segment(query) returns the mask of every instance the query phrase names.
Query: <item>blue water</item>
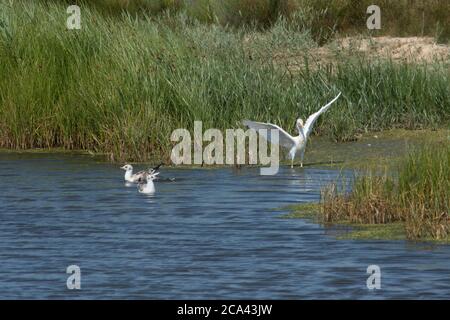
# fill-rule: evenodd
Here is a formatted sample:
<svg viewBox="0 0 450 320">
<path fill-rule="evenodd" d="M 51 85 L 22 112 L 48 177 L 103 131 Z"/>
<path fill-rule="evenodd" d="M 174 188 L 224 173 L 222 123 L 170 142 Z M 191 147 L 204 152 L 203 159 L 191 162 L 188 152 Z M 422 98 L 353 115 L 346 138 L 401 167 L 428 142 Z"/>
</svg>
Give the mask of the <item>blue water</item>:
<svg viewBox="0 0 450 320">
<path fill-rule="evenodd" d="M 153 196 L 140 195 L 134 187 L 125 187 L 122 171 L 115 165 L 104 163 L 87 156 L 40 154 L 0 154 L 0 298 L 21 298 L 34 299 L 53 298 L 74 299 L 139 298 L 146 299 L 167 298 L 190 299 L 237 298 L 258 299 L 299 298 L 364 299 L 395 298 L 450 298 L 450 246 L 411 243 L 403 241 L 363 241 L 337 240 L 332 230 L 304 220 L 279 218 L 287 212 L 273 209 L 291 204 L 318 200 L 321 186 L 335 179 L 339 173 L 333 170 L 317 168 L 293 169 L 283 168 L 278 176 L 262 177 L 257 169 L 161 169 L 161 177 L 176 178 L 175 182 L 156 182 L 157 193 Z M 381 268 L 381 290 L 368 290 L 366 286 L 366 268 L 373 263 Z M 81 290 L 68 290 L 66 268 L 74 264 L 81 268 Z"/>
</svg>

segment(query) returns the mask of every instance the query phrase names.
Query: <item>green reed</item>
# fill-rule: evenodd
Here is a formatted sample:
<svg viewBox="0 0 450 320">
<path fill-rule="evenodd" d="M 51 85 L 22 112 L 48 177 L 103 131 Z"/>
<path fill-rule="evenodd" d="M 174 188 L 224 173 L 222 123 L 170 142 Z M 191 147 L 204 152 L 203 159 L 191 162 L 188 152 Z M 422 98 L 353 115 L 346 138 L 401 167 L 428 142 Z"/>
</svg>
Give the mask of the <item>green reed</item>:
<svg viewBox="0 0 450 320">
<path fill-rule="evenodd" d="M 430 65 L 396 64 L 386 61 L 343 60 L 336 64 L 319 67 L 304 67 L 296 73 L 279 66 L 264 54 L 287 48 L 297 52 L 315 45 L 310 33 L 293 29 L 281 19 L 266 31 L 260 32 L 248 27 L 236 29 L 216 24 L 208 25 L 192 19 L 184 13 L 166 13 L 157 17 L 135 15 L 125 12 L 115 15 L 100 15 L 96 9 L 83 8 L 81 30 L 66 30 L 65 4 L 50 2 L 1 1 L 0 6 L 0 148 L 50 148 L 81 149 L 109 154 L 112 160 L 145 160 L 155 157 L 168 159 L 172 145 L 170 133 L 180 127 L 191 129 L 195 120 L 204 121 L 204 128 L 212 127 L 222 129 L 238 127 L 244 118 L 275 122 L 294 131 L 294 118 L 307 116 L 329 100 L 340 90 L 344 95 L 315 126 L 315 133 L 326 135 L 337 141 L 351 140 L 359 132 L 397 127 L 412 128 L 434 127 L 448 125 L 450 110 L 449 66 L 439 63 Z M 247 36 L 255 34 L 258 41 L 247 42 Z M 265 53 L 258 57 L 248 53 L 253 51 Z"/>
</svg>

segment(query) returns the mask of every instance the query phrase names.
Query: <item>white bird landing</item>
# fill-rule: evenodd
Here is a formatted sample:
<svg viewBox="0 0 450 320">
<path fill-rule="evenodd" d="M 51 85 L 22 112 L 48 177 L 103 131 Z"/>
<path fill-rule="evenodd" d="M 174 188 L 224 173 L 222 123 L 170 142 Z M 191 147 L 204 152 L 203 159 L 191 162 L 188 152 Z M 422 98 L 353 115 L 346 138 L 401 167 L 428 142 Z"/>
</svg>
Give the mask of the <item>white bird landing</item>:
<svg viewBox="0 0 450 320">
<path fill-rule="evenodd" d="M 289 134 L 282 128 L 274 124 L 268 123 L 256 122 L 245 120 L 242 123 L 251 129 L 258 130 L 263 129 L 267 129 L 267 136 L 263 136 L 268 140 L 271 140 L 270 130 L 275 128 L 279 133 L 279 145 L 289 149 L 289 154 L 291 161 L 291 168 L 293 168 L 295 155 L 299 152 L 301 152 L 301 167 L 303 167 L 303 161 L 307 140 L 312 131 L 312 128 L 315 122 L 321 114 L 328 110 L 329 107 L 340 97 L 341 93 L 339 93 L 334 99 L 324 106 L 318 111 L 309 116 L 304 125 L 302 118 L 297 118 L 296 125 L 299 135 L 294 137 Z"/>
<path fill-rule="evenodd" d="M 157 172 L 153 171 L 152 173 L 146 172 L 144 175 L 143 181 L 145 181 L 145 183 L 140 183 L 138 187 L 139 192 L 143 194 L 154 194 L 156 190 L 154 185 L 153 180 L 155 180 L 156 176 L 159 175 L 159 172 Z"/>
<path fill-rule="evenodd" d="M 124 177 L 125 181 L 133 183 L 137 183 L 143 181 L 145 177 L 145 175 L 149 173 L 152 174 L 156 172 L 162 165 L 162 164 L 159 165 L 146 171 L 141 171 L 134 174 L 133 173 L 133 169 L 132 165 L 128 164 L 127 164 L 120 168 L 126 171 Z"/>
</svg>

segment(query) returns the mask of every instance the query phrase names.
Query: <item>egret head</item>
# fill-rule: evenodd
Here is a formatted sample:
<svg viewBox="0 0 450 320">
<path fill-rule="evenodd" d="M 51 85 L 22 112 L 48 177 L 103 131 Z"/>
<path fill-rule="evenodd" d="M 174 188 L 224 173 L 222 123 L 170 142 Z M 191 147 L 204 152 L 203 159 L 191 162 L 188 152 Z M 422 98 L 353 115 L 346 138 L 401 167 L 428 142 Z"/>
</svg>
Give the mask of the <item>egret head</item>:
<svg viewBox="0 0 450 320">
<path fill-rule="evenodd" d="M 133 169 L 133 167 L 131 165 L 127 164 L 122 167 L 120 168 L 126 171 L 132 171 Z"/>
</svg>

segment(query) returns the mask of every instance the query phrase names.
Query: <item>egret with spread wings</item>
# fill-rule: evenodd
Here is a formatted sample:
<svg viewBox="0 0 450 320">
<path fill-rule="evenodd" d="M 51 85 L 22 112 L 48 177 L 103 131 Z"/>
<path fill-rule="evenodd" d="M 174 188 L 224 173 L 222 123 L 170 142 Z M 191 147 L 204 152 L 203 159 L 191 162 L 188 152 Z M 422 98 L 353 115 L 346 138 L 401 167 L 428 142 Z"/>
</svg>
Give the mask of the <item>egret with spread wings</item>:
<svg viewBox="0 0 450 320">
<path fill-rule="evenodd" d="M 301 118 L 297 119 L 296 125 L 299 135 L 297 136 L 292 136 L 283 129 L 275 124 L 258 122 L 244 120 L 243 124 L 251 129 L 259 130 L 262 129 L 267 129 L 267 136 L 264 137 L 270 141 L 270 130 L 273 129 L 279 131 L 279 145 L 289 149 L 289 154 L 291 161 L 291 168 L 293 168 L 295 155 L 300 151 L 301 163 L 301 167 L 303 167 L 303 161 L 307 140 L 312 131 L 312 128 L 315 122 L 322 113 L 326 112 L 333 103 L 340 97 L 341 93 L 339 93 L 334 99 L 324 106 L 318 111 L 309 116 L 305 124 Z"/>
</svg>

